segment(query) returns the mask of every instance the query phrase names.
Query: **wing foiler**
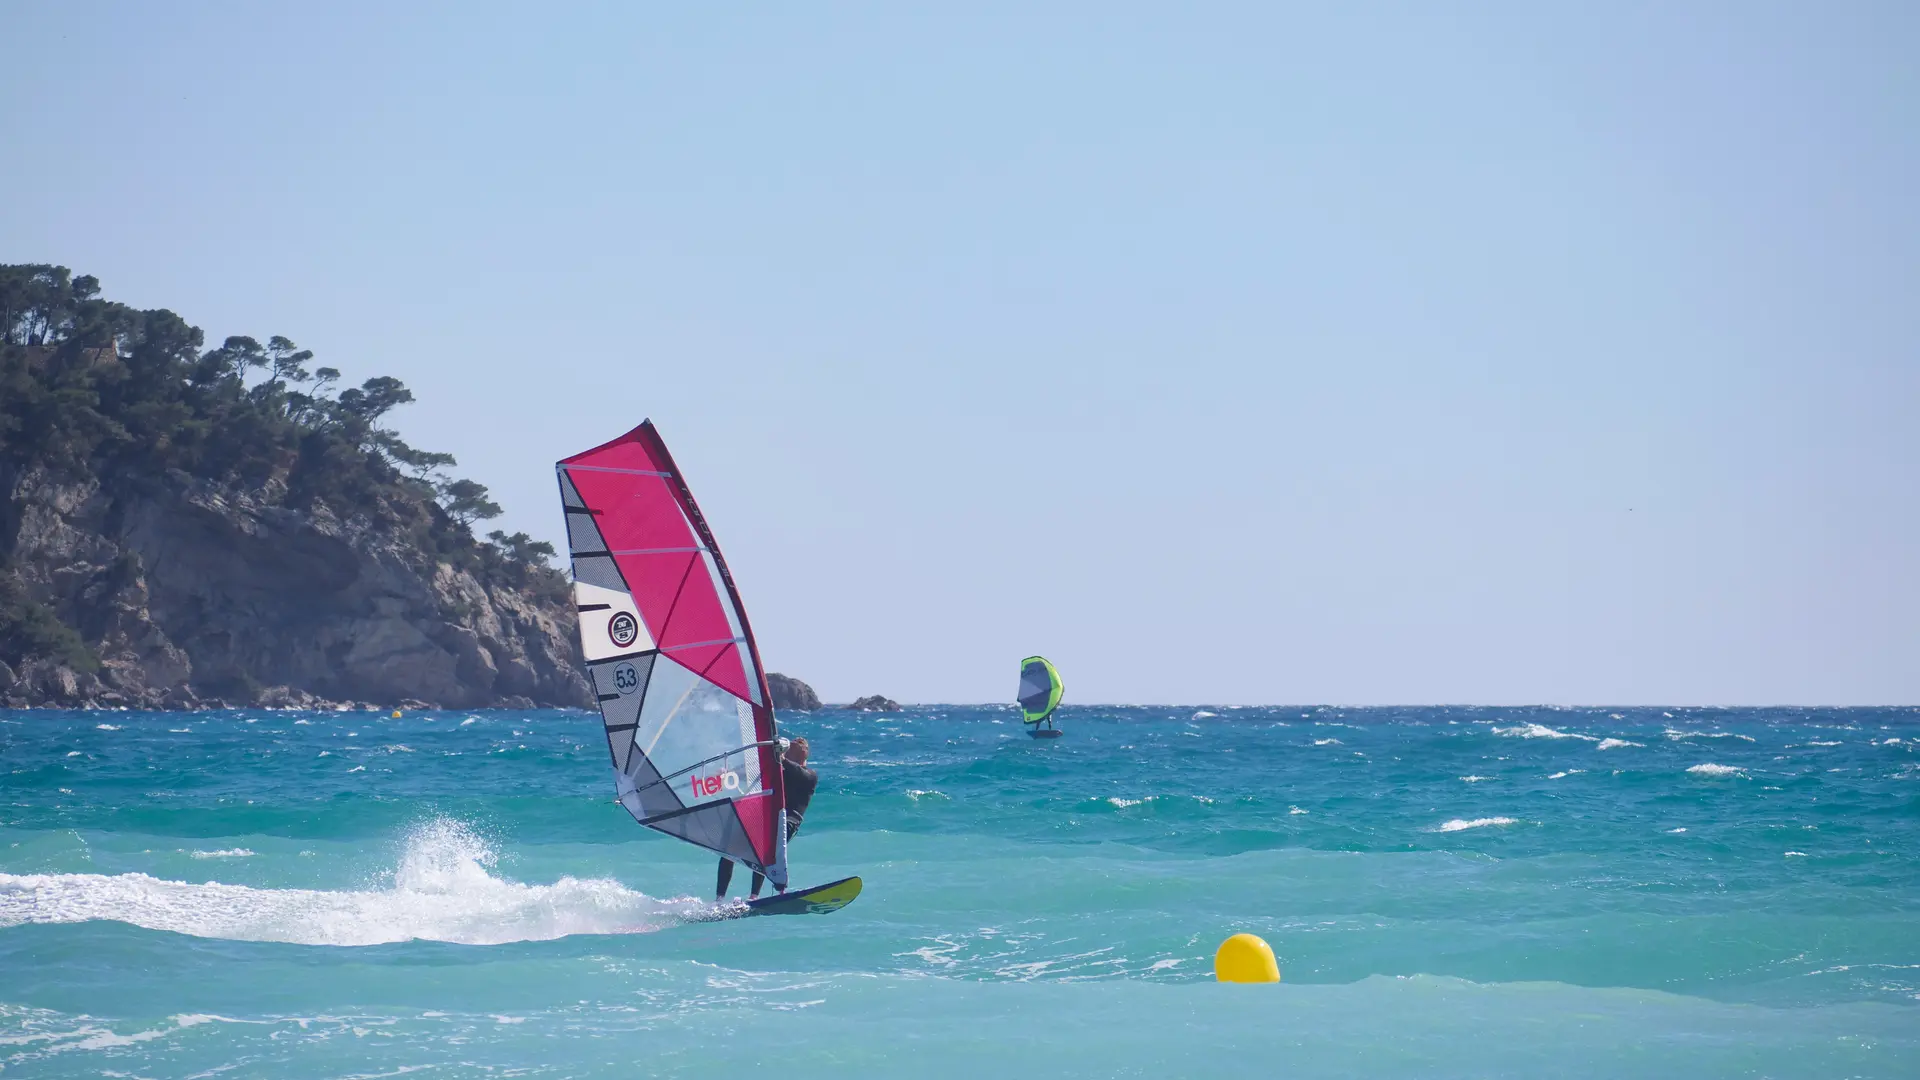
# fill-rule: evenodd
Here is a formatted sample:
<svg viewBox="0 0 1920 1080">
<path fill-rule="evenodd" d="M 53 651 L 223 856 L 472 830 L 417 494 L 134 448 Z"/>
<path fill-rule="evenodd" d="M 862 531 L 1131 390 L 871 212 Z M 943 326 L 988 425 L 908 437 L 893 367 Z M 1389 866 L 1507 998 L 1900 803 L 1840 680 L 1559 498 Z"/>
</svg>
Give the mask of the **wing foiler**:
<svg viewBox="0 0 1920 1080">
<path fill-rule="evenodd" d="M 1061 733 L 1054 725 L 1052 717 L 1060 702 L 1064 689 L 1060 676 L 1052 664 L 1043 657 L 1033 656 L 1022 661 L 1018 698 L 1029 734 L 1036 738 L 1058 737 Z"/>
</svg>

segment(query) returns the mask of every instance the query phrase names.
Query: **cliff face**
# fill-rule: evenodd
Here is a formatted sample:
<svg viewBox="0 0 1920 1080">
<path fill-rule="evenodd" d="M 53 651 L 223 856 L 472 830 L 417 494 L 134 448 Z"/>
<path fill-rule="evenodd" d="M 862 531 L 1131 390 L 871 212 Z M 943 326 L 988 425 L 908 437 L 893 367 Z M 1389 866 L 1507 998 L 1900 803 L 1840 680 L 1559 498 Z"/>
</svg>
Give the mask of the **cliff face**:
<svg viewBox="0 0 1920 1080">
<path fill-rule="evenodd" d="M 299 510 L 280 505 L 273 485 L 249 491 L 175 471 L 108 485 L 39 468 L 0 465 L 0 487 L 9 495 L 0 541 L 11 536 L 10 586 L 76 632 L 94 658 L 37 655 L 0 662 L 0 698 L 9 708 L 40 704 L 190 708 L 215 702 L 302 705 L 333 701 L 476 707 L 490 705 L 586 705 L 589 701 L 577 656 L 571 602 L 559 576 L 539 568 L 519 568 L 519 580 L 438 560 L 370 514 L 341 519 L 322 501 Z"/>
</svg>

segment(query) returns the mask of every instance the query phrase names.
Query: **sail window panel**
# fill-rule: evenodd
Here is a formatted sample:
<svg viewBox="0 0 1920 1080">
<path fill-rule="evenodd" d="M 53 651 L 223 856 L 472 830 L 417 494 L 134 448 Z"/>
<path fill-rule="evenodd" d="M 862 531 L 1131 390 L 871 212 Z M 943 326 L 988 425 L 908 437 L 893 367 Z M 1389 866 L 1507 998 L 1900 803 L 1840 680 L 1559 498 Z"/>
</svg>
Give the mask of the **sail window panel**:
<svg viewBox="0 0 1920 1080">
<path fill-rule="evenodd" d="M 742 699 L 693 673 L 675 661 L 664 658 L 655 664 L 636 730 L 636 745 L 662 775 L 669 776 L 678 796 L 690 804 L 723 797 L 740 797 L 760 790 L 762 779 L 751 708 Z"/>
</svg>

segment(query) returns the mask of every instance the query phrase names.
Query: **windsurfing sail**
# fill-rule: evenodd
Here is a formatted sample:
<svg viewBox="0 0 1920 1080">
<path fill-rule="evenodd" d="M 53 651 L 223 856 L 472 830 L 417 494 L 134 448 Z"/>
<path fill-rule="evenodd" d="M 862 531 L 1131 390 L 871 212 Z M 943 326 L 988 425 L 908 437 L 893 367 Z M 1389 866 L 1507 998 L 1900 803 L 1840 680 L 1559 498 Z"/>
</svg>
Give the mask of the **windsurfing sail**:
<svg viewBox="0 0 1920 1080">
<path fill-rule="evenodd" d="M 1033 656 L 1022 660 L 1018 700 L 1024 711 L 1024 722 L 1031 725 L 1049 720 L 1060 702 L 1064 688 L 1058 672 L 1051 663 L 1043 657 Z"/>
<path fill-rule="evenodd" d="M 618 800 L 640 824 L 729 857 L 783 888 L 787 885 L 785 799 L 770 696 L 754 639 L 731 575 L 689 488 L 650 420 L 625 435 L 557 463 L 557 473 L 567 524 L 581 639 L 591 688 L 600 706 L 613 765 Z"/>
</svg>

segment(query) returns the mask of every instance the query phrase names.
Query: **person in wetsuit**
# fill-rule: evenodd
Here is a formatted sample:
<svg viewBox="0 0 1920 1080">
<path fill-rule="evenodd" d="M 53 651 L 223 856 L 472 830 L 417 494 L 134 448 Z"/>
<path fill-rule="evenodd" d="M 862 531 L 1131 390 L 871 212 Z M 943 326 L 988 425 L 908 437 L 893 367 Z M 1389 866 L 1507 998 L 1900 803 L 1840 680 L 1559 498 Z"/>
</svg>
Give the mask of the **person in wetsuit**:
<svg viewBox="0 0 1920 1080">
<path fill-rule="evenodd" d="M 786 835 L 790 841 L 797 832 L 818 782 L 817 772 L 805 766 L 810 752 L 805 737 L 795 737 L 780 761 L 785 790 L 787 822 Z M 716 890 L 716 900 L 724 899 L 730 885 L 734 864 L 730 858 L 722 857 L 719 862 Z M 749 899 L 757 898 L 764 882 L 764 875 L 756 871 L 752 876 Z"/>
</svg>

